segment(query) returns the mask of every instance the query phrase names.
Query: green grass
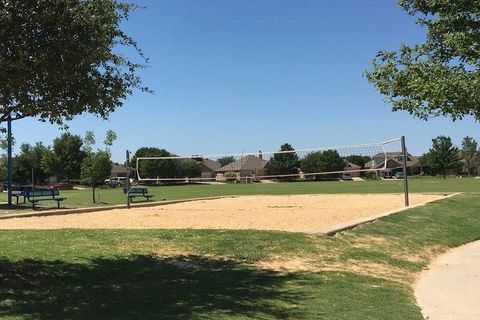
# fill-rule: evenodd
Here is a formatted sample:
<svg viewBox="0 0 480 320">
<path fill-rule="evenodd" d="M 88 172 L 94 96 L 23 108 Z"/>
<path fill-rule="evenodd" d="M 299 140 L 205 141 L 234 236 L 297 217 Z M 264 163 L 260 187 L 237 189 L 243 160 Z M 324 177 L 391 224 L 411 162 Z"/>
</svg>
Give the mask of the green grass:
<svg viewBox="0 0 480 320">
<path fill-rule="evenodd" d="M 411 286 L 416 274 L 427 266 L 433 257 L 451 248 L 480 238 L 480 198 L 478 193 L 467 193 L 383 218 L 331 237 L 281 232 L 206 230 L 47 230 L 1 231 L 0 236 L 0 317 L 4 319 L 249 319 L 423 319 L 415 303 Z M 412 189 L 418 191 L 477 191 L 477 179 L 452 180 L 412 181 Z M 341 189 L 337 183 L 305 183 L 299 187 L 294 184 L 278 184 L 273 194 L 298 191 L 302 188 L 317 192 L 329 186 L 329 191 Z M 381 186 L 366 182 L 371 192 L 397 192 L 394 182 L 383 182 Z M 301 261 L 305 267 L 302 271 L 293 267 L 281 273 L 273 265 L 288 265 L 289 261 Z M 249 185 L 233 185 L 229 192 L 247 192 Z M 346 183 L 347 188 L 357 188 L 355 183 Z M 259 264 L 273 268 L 262 269 Z M 175 190 L 177 186 L 162 189 Z"/>
<path fill-rule="evenodd" d="M 213 185 L 192 185 L 149 187 L 149 193 L 154 195 L 153 200 L 172 200 L 231 195 L 271 195 L 341 193 L 398 193 L 403 191 L 403 184 L 401 180 L 391 180 L 389 181 L 366 181 L 302 182 L 266 184 L 235 184 Z M 410 192 L 471 192 L 480 189 L 480 179 L 467 178 L 463 179 L 450 178 L 445 180 L 436 178 L 418 178 L 410 180 Z M 90 189 L 83 190 L 61 191 L 61 196 L 67 198 L 61 205 L 67 208 L 93 207 L 92 194 Z M 98 206 L 125 204 L 126 200 L 121 188 L 109 188 L 105 189 L 97 189 Z M 22 204 L 13 210 L 0 207 L 0 213 L 23 212 L 30 211 L 31 206 Z M 53 208 L 56 204 L 53 200 L 39 204 L 44 208 L 48 207 Z M 0 195 L 0 200 L 6 201 L 6 192 Z"/>
</svg>

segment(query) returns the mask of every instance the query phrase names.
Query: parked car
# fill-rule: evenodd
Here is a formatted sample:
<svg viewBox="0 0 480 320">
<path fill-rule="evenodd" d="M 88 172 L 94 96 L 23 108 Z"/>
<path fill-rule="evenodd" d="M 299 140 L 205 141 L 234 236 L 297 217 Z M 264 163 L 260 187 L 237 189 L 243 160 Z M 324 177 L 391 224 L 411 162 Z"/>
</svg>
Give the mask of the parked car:
<svg viewBox="0 0 480 320">
<path fill-rule="evenodd" d="M 112 178 L 105 179 L 104 183 L 111 186 L 112 187 L 120 186 L 124 186 L 126 181 L 126 177 L 110 177 Z M 129 178 L 130 184 L 134 183 L 134 179 L 130 178 L 130 180 Z"/>
<path fill-rule="evenodd" d="M 353 180 L 352 177 L 353 176 L 349 173 L 343 173 L 340 178 L 342 180 Z"/>
<path fill-rule="evenodd" d="M 394 175 L 396 179 L 403 179 L 404 177 L 404 176 L 403 172 L 396 172 L 398 173 L 394 173 L 396 174 Z"/>
<path fill-rule="evenodd" d="M 73 190 L 73 184 L 64 182 L 60 182 L 58 183 L 54 183 L 49 185 L 48 188 L 50 190 L 55 190 L 53 189 L 62 190 Z"/>
</svg>

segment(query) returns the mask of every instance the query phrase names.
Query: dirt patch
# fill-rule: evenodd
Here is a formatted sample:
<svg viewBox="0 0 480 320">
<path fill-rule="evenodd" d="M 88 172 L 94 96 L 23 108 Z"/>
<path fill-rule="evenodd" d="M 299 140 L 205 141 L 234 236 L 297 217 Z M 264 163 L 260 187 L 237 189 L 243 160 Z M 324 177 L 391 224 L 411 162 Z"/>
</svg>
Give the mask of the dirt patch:
<svg viewBox="0 0 480 320">
<path fill-rule="evenodd" d="M 376 263 L 349 260 L 348 262 L 343 262 L 323 263 L 299 257 L 288 259 L 273 259 L 256 262 L 254 266 L 260 269 L 283 273 L 292 272 L 345 272 L 354 273 L 360 275 L 369 276 L 405 284 L 411 284 L 414 280 L 414 276 L 407 273 L 404 269 L 388 265 Z"/>
<path fill-rule="evenodd" d="M 107 211 L 72 214 L 57 216 L 14 218 L 0 221 L 0 229 L 47 229 L 70 228 L 86 228 L 149 229 L 153 228 L 170 229 L 243 229 L 272 230 L 313 233 L 328 227 L 373 216 L 393 210 L 403 208 L 403 194 L 337 194 L 335 195 L 299 195 L 277 196 L 243 196 L 210 200 L 203 200 L 150 207 L 126 209 L 116 209 Z M 443 198 L 444 194 L 411 194 L 410 201 L 412 205 L 428 202 Z"/>
</svg>

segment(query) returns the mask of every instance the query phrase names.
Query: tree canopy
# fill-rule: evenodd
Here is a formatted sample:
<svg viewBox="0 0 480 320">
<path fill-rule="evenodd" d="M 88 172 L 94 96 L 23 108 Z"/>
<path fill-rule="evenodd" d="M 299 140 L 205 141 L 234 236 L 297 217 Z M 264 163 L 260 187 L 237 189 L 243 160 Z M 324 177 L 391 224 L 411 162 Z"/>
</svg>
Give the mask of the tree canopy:
<svg viewBox="0 0 480 320">
<path fill-rule="evenodd" d="M 47 152 L 42 160 L 42 167 L 48 174 L 55 175 L 62 178 L 73 179 L 77 179 L 80 177 L 81 165 L 87 154 L 83 148 L 84 143 L 81 137 L 77 135 L 73 135 L 69 133 L 65 133 L 53 140 L 53 148 Z"/>
<path fill-rule="evenodd" d="M 144 63 L 147 62 L 135 41 L 120 29 L 121 24 L 137 6 L 133 4 L 112 0 L 24 0 L 20 1 L 0 0 L 0 79 L 0 122 L 6 121 L 9 116 L 13 120 L 29 117 L 37 117 L 42 121 L 61 124 L 79 114 L 87 112 L 106 119 L 108 115 L 123 103 L 123 99 L 135 88 L 149 90 L 142 86 L 136 71 L 144 66 L 114 51 L 122 47 L 130 47 L 138 52 Z"/>
<path fill-rule="evenodd" d="M 432 146 L 429 151 L 425 156 L 427 164 L 433 168 L 439 169 L 445 179 L 448 168 L 449 169 L 458 169 L 461 165 L 459 154 L 459 150 L 453 144 L 450 137 L 443 136 L 439 136 L 432 139 Z"/>
<path fill-rule="evenodd" d="M 288 152 L 286 153 L 275 153 L 272 158 L 269 162 L 269 167 L 273 174 L 279 175 L 292 174 L 297 174 L 300 166 L 299 156 L 294 152 L 290 153 Z M 294 151 L 294 148 L 290 144 L 286 143 L 280 146 L 280 151 Z"/>
<path fill-rule="evenodd" d="M 398 0 L 399 3 L 408 14 L 417 17 L 417 23 L 426 29 L 426 39 L 424 43 L 409 46 L 404 44 L 396 51 L 382 51 L 378 52 L 372 63 L 371 68 L 365 73 L 367 78 L 386 99 L 392 106 L 394 111 L 404 110 L 424 120 L 438 115 L 449 116 L 454 120 L 470 115 L 480 121 L 480 1 L 468 0 L 459 0 L 455 1 L 447 0 Z"/>
<path fill-rule="evenodd" d="M 475 174 L 477 170 L 479 163 L 479 157 L 478 144 L 476 140 L 471 137 L 467 136 L 463 138 L 462 143 L 461 155 L 463 162 L 464 171 L 468 176 L 471 173 Z"/>
<path fill-rule="evenodd" d="M 305 173 L 314 173 L 329 172 L 340 171 L 344 169 L 345 163 L 336 150 L 327 150 L 325 151 L 319 151 L 310 153 L 303 158 L 301 162 L 301 170 Z"/>
</svg>

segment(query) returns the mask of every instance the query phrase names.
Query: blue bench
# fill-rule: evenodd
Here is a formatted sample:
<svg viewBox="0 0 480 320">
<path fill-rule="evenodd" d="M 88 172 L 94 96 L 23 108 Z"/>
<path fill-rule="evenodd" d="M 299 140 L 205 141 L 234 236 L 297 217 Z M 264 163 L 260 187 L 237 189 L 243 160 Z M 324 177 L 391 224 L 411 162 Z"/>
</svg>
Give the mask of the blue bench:
<svg viewBox="0 0 480 320">
<path fill-rule="evenodd" d="M 19 203 L 19 200 L 22 196 L 23 198 L 23 203 L 25 203 L 27 198 L 27 193 L 32 190 L 32 186 L 30 185 L 26 185 L 24 186 L 20 186 L 17 190 L 13 190 L 12 192 L 12 196 L 16 197 L 16 205 L 20 204 Z"/>
<path fill-rule="evenodd" d="M 26 196 L 27 200 L 31 203 L 32 203 L 32 208 L 35 209 L 35 206 L 38 202 L 43 201 L 48 201 L 48 200 L 57 202 L 57 208 L 60 208 L 60 202 L 66 199 L 67 198 L 58 197 L 59 193 L 58 189 L 46 190 L 41 190 L 43 189 L 39 190 L 31 190 L 27 191 Z"/>
<path fill-rule="evenodd" d="M 149 199 L 155 196 L 154 195 L 148 194 L 148 190 L 147 188 L 139 187 L 133 187 L 135 188 L 131 188 L 129 192 L 127 188 L 123 188 L 123 191 L 126 195 L 128 191 L 128 196 L 131 200 L 133 203 L 133 199 L 136 197 L 143 197 L 147 199 L 147 200 L 151 200 Z"/>
</svg>

